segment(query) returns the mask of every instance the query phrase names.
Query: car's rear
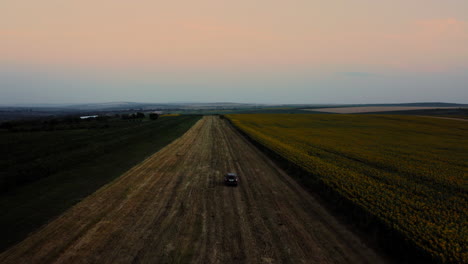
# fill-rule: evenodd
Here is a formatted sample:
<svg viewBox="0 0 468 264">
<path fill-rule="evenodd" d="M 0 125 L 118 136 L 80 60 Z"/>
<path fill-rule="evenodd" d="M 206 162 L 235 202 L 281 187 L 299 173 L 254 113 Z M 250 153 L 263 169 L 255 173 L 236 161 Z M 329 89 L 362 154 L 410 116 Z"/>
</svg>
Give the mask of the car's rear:
<svg viewBox="0 0 468 264">
<path fill-rule="evenodd" d="M 228 185 L 233 186 L 237 186 L 239 180 L 237 175 L 233 173 L 229 173 L 225 175 L 225 184 Z"/>
</svg>

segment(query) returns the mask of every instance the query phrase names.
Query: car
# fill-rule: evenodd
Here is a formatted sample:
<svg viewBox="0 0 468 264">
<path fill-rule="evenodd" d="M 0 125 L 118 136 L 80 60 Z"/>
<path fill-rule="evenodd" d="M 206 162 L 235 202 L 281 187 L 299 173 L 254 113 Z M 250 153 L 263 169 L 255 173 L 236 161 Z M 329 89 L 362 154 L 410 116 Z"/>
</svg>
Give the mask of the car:
<svg viewBox="0 0 468 264">
<path fill-rule="evenodd" d="M 226 185 L 235 186 L 237 186 L 239 181 L 239 177 L 234 173 L 227 173 L 224 177 L 224 181 Z"/>
</svg>

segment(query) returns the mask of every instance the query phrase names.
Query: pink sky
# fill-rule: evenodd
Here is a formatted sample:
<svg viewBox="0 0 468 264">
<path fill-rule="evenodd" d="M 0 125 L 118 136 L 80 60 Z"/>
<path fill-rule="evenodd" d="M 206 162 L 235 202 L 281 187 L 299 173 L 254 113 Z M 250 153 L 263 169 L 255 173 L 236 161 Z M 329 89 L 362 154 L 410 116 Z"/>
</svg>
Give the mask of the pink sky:
<svg viewBox="0 0 468 264">
<path fill-rule="evenodd" d="M 57 69 L 94 69 L 115 72 L 150 71 L 168 71 L 174 74 L 194 71 L 213 72 L 245 71 L 252 72 L 284 72 L 309 71 L 322 76 L 336 72 L 370 70 L 380 73 L 396 73 L 452 72 L 468 69 L 468 1 L 463 0 L 397 0 L 391 1 L 357 0 L 326 1 L 296 0 L 289 1 L 267 0 L 249 1 L 245 0 L 229 1 L 201 0 L 197 1 L 103 0 L 51 0 L 31 1 L 3 0 L 0 4 L 0 66 L 23 65 L 30 67 Z"/>
<path fill-rule="evenodd" d="M 7 61 L 46 64 L 76 64 L 84 66 L 193 67 L 217 68 L 226 66 L 255 67 L 287 66 L 304 67 L 363 64 L 417 71 L 444 69 L 460 66 L 468 60 L 468 27 L 467 23 L 468 1 L 443 1 L 443 9 L 439 1 L 394 1 L 390 4 L 379 1 L 378 5 L 369 1 L 337 1 L 343 4 L 331 4 L 327 1 L 238 1 L 228 4 L 224 1 L 121 1 L 109 0 L 87 1 L 59 1 L 55 0 L 25 1 L 5 0 L 0 5 L 0 57 Z M 463 16 L 459 10 L 465 10 Z M 415 10 L 409 13 L 406 9 Z"/>
</svg>

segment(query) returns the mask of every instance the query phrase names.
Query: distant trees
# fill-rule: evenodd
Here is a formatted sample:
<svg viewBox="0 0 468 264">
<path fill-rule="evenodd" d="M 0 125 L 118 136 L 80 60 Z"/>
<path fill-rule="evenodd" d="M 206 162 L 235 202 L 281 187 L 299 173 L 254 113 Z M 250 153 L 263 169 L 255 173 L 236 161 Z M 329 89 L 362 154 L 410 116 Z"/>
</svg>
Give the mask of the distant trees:
<svg viewBox="0 0 468 264">
<path fill-rule="evenodd" d="M 159 114 L 155 113 L 151 113 L 150 112 L 149 117 L 151 120 L 155 120 L 159 118 Z"/>
<path fill-rule="evenodd" d="M 145 118 L 146 116 L 144 112 L 135 112 L 137 113 L 126 114 L 122 114 L 120 115 L 121 119 L 128 120 L 141 120 Z M 158 119 L 160 115 L 157 113 L 152 112 L 154 113 L 149 113 L 148 116 L 150 120 L 156 120 Z"/>
<path fill-rule="evenodd" d="M 70 124 L 75 123 L 80 123 L 81 120 L 79 116 L 67 116 L 63 118 L 63 122 Z"/>
<path fill-rule="evenodd" d="M 103 122 L 107 122 L 111 117 L 112 116 L 100 115 L 95 118 L 97 121 Z"/>
<path fill-rule="evenodd" d="M 126 120 L 131 119 L 135 120 L 136 119 L 141 119 L 145 118 L 145 114 L 142 112 L 136 112 L 138 113 L 126 114 L 121 114 L 121 119 L 125 119 Z"/>
<path fill-rule="evenodd" d="M 31 132 L 36 131 L 51 131 L 58 130 L 81 129 L 86 129 L 107 128 L 111 126 L 109 124 L 113 118 L 107 115 L 101 115 L 94 117 L 85 118 L 81 118 L 77 115 L 69 115 L 67 116 L 57 116 L 51 117 L 37 118 L 29 120 L 13 120 L 5 122 L 0 122 L 0 130 L 6 130 L 12 132 L 18 132 L 27 131 Z"/>
<path fill-rule="evenodd" d="M 0 129 L 7 129 L 9 130 L 13 128 L 13 123 L 11 122 L 4 122 L 0 124 Z"/>
</svg>

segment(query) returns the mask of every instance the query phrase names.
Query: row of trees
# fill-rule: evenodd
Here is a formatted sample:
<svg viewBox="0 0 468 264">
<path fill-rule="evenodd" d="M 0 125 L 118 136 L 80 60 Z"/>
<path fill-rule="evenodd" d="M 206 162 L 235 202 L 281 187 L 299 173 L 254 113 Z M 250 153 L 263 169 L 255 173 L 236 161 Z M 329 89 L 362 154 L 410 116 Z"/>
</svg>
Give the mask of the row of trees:
<svg viewBox="0 0 468 264">
<path fill-rule="evenodd" d="M 92 128 L 102 128 L 108 126 L 107 121 L 112 117 L 108 116 L 98 116 L 94 118 L 81 119 L 79 116 L 64 116 L 62 117 L 57 117 L 41 118 L 29 120 L 14 120 L 0 123 L 0 129 L 4 129 L 15 132 L 16 131 L 41 131 L 60 130 L 69 129 Z"/>
<path fill-rule="evenodd" d="M 113 119 L 134 120 L 143 120 L 146 116 L 142 111 L 130 114 L 116 114 L 112 116 L 106 115 L 100 115 L 93 118 L 80 119 L 80 116 L 74 115 L 60 117 L 44 118 L 29 120 L 17 120 L 2 122 L 0 122 L 0 129 L 3 129 L 11 131 L 41 131 L 58 130 L 71 129 L 94 128 L 104 128 L 109 127 L 108 121 Z M 159 118 L 159 114 L 155 113 L 149 113 L 148 116 L 150 120 L 156 120 Z"/>
<path fill-rule="evenodd" d="M 142 112 L 136 112 L 138 113 L 127 114 L 123 114 L 122 113 L 121 118 L 125 120 L 132 119 L 143 119 L 145 118 L 145 114 Z M 148 115 L 151 120 L 155 120 L 159 118 L 159 114 L 155 113 L 151 113 Z"/>
</svg>

